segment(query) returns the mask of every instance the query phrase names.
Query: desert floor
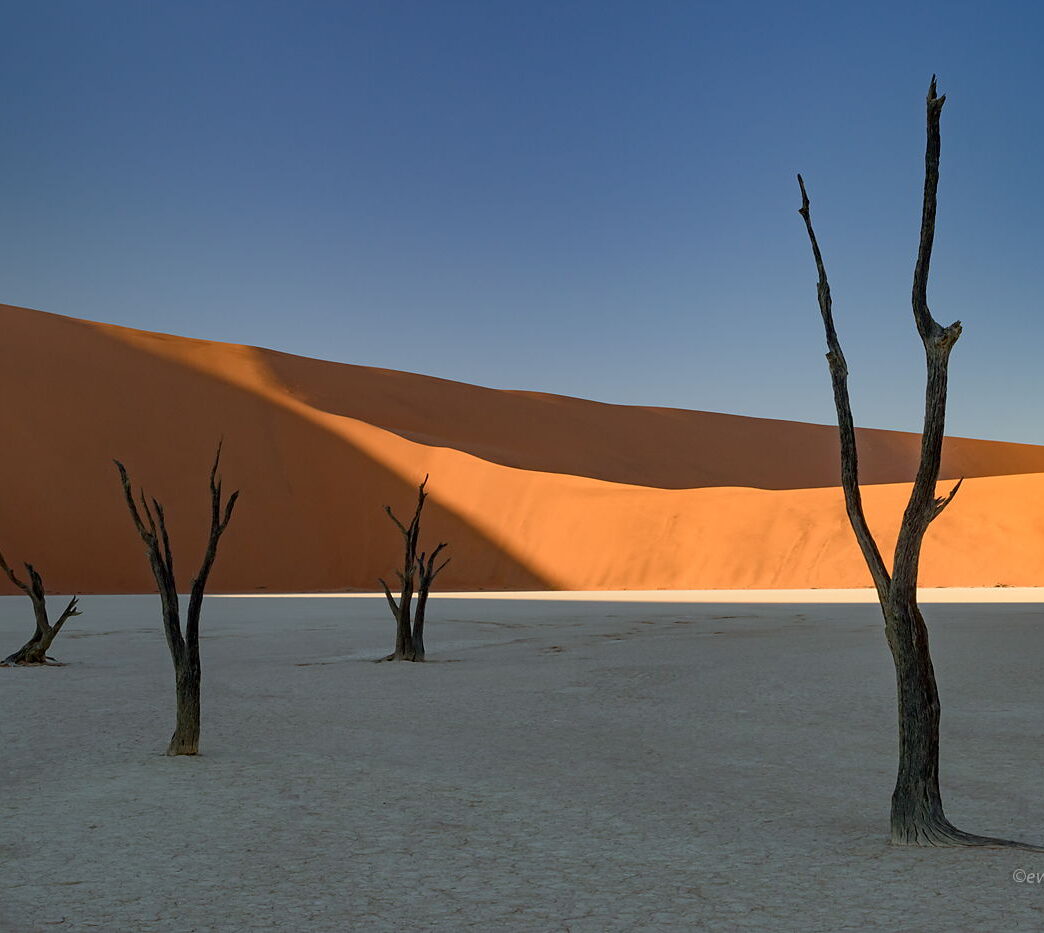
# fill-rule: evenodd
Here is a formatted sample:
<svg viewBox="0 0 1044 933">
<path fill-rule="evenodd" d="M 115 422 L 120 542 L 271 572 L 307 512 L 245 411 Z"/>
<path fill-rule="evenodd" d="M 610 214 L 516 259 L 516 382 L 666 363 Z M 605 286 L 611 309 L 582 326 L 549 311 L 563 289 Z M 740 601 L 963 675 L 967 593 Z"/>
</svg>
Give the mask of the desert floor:
<svg viewBox="0 0 1044 933">
<path fill-rule="evenodd" d="M 203 620 L 203 755 L 172 760 L 162 754 L 173 725 L 173 677 L 154 596 L 88 597 L 53 648 L 64 667 L 0 670 L 0 929 L 17 933 L 54 930 L 151 931 L 638 931 L 1039 930 L 1044 924 L 1044 884 L 1016 883 L 1013 871 L 1044 873 L 1044 854 L 989 850 L 903 850 L 886 842 L 895 753 L 894 677 L 877 607 L 865 591 L 433 596 L 426 665 L 371 663 L 392 646 L 392 624 L 384 600 L 376 597 L 208 597 Z M 1044 591 L 998 590 L 929 593 L 926 605 L 943 705 L 942 779 L 949 817 L 963 829 L 1043 842 Z M 0 601 L 0 654 L 16 649 L 32 629 L 28 599 L 4 596 Z"/>
</svg>

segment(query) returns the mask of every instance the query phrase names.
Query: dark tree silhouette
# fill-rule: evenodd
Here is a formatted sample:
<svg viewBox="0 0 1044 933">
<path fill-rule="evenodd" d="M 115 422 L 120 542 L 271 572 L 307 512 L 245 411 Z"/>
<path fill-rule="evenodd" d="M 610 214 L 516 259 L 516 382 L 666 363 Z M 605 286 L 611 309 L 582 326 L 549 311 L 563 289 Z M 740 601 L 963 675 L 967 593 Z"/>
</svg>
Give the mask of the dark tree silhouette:
<svg viewBox="0 0 1044 933">
<path fill-rule="evenodd" d="M 960 481 L 944 496 L 936 498 L 944 431 L 949 355 L 962 330 L 960 321 L 944 327 L 930 315 L 926 294 L 935 227 L 940 147 L 940 116 L 945 98 L 937 96 L 934 75 L 927 98 L 927 136 L 922 221 L 912 292 L 913 316 L 926 353 L 927 371 L 925 411 L 920 463 L 898 537 L 890 574 L 864 516 L 859 488 L 856 440 L 847 384 L 848 370 L 834 326 L 831 297 L 824 264 L 810 218 L 809 201 L 802 176 L 797 175 L 802 197 L 800 212 L 806 226 L 818 275 L 818 299 L 826 335 L 829 365 L 840 433 L 842 483 L 849 520 L 874 582 L 884 616 L 886 637 L 893 657 L 897 678 L 899 745 L 898 774 L 891 805 L 891 839 L 894 844 L 932 846 L 1004 846 L 1040 850 L 1022 843 L 969 834 L 954 827 L 944 815 L 938 779 L 940 702 L 929 648 L 927 628 L 918 606 L 916 590 L 920 548 L 929 525 L 950 504 L 961 485 Z"/>
<path fill-rule="evenodd" d="M 211 519 L 208 542 L 200 568 L 191 585 L 185 628 L 182 629 L 173 558 L 162 505 L 155 499 L 151 499 L 151 508 L 142 489 L 139 494 L 141 511 L 135 501 L 131 483 L 124 465 L 118 460 L 114 461 L 118 470 L 126 502 L 136 528 L 145 545 L 146 553 L 159 590 L 165 634 L 175 670 L 177 707 L 176 726 L 167 751 L 168 756 L 198 754 L 200 726 L 200 692 L 201 672 L 199 646 L 199 623 L 206 584 L 215 559 L 220 538 L 227 527 L 239 494 L 234 492 L 222 508 L 222 483 L 217 474 L 221 453 L 220 442 L 210 474 Z"/>
<path fill-rule="evenodd" d="M 36 629 L 31 639 L 17 651 L 3 660 L 3 665 L 41 665 L 56 662 L 46 654 L 52 643 L 68 619 L 81 614 L 77 607 L 78 598 L 74 596 L 54 624 L 50 624 L 46 604 L 45 588 L 41 576 L 31 563 L 24 563 L 29 579 L 28 584 L 19 578 L 7 563 L 2 553 L 0 553 L 0 566 L 12 583 L 28 595 L 32 603 L 35 617 Z"/>
<path fill-rule="evenodd" d="M 426 657 L 423 637 L 426 607 L 432 583 L 437 575 L 449 562 L 448 558 L 436 566 L 437 557 L 448 544 L 440 542 L 430 554 L 417 551 L 422 510 L 427 496 L 425 489 L 429 477 L 425 476 L 418 488 L 417 504 L 411 521 L 405 526 L 387 505 L 384 510 L 399 530 L 404 540 L 403 569 L 395 571 L 401 584 L 399 601 L 396 600 L 384 579 L 379 579 L 396 623 L 395 651 L 382 660 L 423 661 Z M 412 603 L 416 592 L 416 607 Z"/>
</svg>

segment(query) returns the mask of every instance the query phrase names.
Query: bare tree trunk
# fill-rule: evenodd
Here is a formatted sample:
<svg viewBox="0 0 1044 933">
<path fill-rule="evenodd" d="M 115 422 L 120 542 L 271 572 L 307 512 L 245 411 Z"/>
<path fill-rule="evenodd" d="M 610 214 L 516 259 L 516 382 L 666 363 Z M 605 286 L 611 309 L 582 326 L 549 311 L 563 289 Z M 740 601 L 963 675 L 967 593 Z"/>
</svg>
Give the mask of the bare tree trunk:
<svg viewBox="0 0 1044 933">
<path fill-rule="evenodd" d="M 411 610 L 414 593 L 415 561 L 416 540 L 418 531 L 420 506 L 418 506 L 418 513 L 410 527 L 405 548 L 404 566 L 399 576 L 402 583 L 396 621 L 396 640 L 393 658 L 414 661 L 416 657 L 411 628 Z"/>
<path fill-rule="evenodd" d="M 200 735 L 200 668 L 198 661 L 194 666 L 186 661 L 176 666 L 176 725 L 166 755 L 197 755 Z"/>
<path fill-rule="evenodd" d="M 6 657 L 2 663 L 6 666 L 47 664 L 53 661 L 46 653 L 50 647 L 44 644 L 38 630 L 19 650 Z"/>
<path fill-rule="evenodd" d="M 424 661 L 425 657 L 425 649 L 423 635 L 426 607 L 428 596 L 427 590 L 422 590 L 418 595 L 414 614 L 412 634 L 412 644 L 416 660 Z"/>
<path fill-rule="evenodd" d="M 901 844 L 933 845 L 956 832 L 944 816 L 938 777 L 940 705 L 927 639 L 927 629 L 915 602 L 901 600 L 892 602 L 885 613 L 886 627 L 896 667 L 899 729 L 899 763 L 897 781 L 893 794 L 891 819 L 892 841 Z"/>
<path fill-rule="evenodd" d="M 219 540 L 227 527 L 239 494 L 235 491 L 226 502 L 222 513 L 222 484 L 217 475 L 221 452 L 220 442 L 210 474 L 211 522 L 207 546 L 199 571 L 192 582 L 185 628 L 182 630 L 172 551 L 166 526 L 164 509 L 156 499 L 151 499 L 151 509 L 143 491 L 139 494 L 140 511 L 135 501 L 131 483 L 124 465 L 116 460 L 126 503 L 143 543 L 160 595 L 164 629 L 175 672 L 176 702 L 176 726 L 167 750 L 169 756 L 198 754 L 200 730 L 200 703 L 201 669 L 199 647 L 199 625 L 206 583 L 215 559 Z"/>
<path fill-rule="evenodd" d="M 952 826 L 944 815 L 939 784 L 939 738 L 940 702 L 929 647 L 928 632 L 917 602 L 916 590 L 920 549 L 929 525 L 953 499 L 962 483 L 958 482 L 946 497 L 935 498 L 944 433 L 949 354 L 961 333 L 960 321 L 944 327 L 934 320 L 927 306 L 927 285 L 935 226 L 940 146 L 939 120 L 945 97 L 937 97 L 934 75 L 927 99 L 926 166 L 921 231 L 912 295 L 914 319 L 925 349 L 927 369 L 925 415 L 920 464 L 898 537 L 891 575 L 886 568 L 863 512 L 859 488 L 856 440 L 847 385 L 847 367 L 834 326 L 831 295 L 821 252 L 812 226 L 806 189 L 800 174 L 801 208 L 819 277 L 818 298 L 828 345 L 828 355 L 841 441 L 842 481 L 849 520 L 878 592 L 896 672 L 899 737 L 899 763 L 891 810 L 892 843 L 908 845 L 990 845 L 1042 850 L 1025 844 L 965 833 Z"/>
<path fill-rule="evenodd" d="M 425 650 L 423 637 L 426 609 L 432 583 L 437 575 L 450 562 L 449 557 L 436 567 L 435 564 L 439 554 L 446 547 L 446 543 L 440 543 L 430 555 L 421 554 L 418 559 L 419 575 L 419 586 L 412 633 L 414 649 L 419 661 L 425 658 Z"/>
<path fill-rule="evenodd" d="M 41 576 L 30 563 L 25 563 L 30 583 L 26 583 L 20 579 L 8 565 L 4 557 L 0 553 L 0 567 L 6 574 L 12 583 L 28 595 L 33 606 L 36 628 L 31 638 L 18 650 L 3 660 L 2 665 L 42 665 L 56 663 L 47 654 L 53 641 L 69 618 L 81 614 L 77 607 L 78 597 L 73 597 L 54 624 L 50 625 L 46 604 L 45 588 Z"/>
<path fill-rule="evenodd" d="M 417 553 L 421 515 L 426 498 L 425 487 L 428 479 L 427 475 L 418 487 L 418 498 L 414 514 L 409 524 L 405 525 L 396 517 L 389 506 L 385 506 L 386 513 L 402 534 L 404 541 L 403 570 L 396 571 L 401 583 L 400 597 L 397 602 L 384 578 L 379 580 L 396 623 L 395 651 L 381 660 L 423 661 L 425 657 L 423 634 L 426 606 L 432 581 L 448 560 L 435 569 L 434 560 L 447 544 L 440 543 L 430 556 Z M 411 614 L 415 592 L 417 599 L 412 621 Z"/>
<path fill-rule="evenodd" d="M 393 653 L 381 660 L 417 660 L 410 620 L 412 602 L 414 593 L 412 573 L 396 572 L 404 582 L 397 602 L 383 578 L 379 580 L 383 587 L 396 625 L 395 647 Z"/>
</svg>

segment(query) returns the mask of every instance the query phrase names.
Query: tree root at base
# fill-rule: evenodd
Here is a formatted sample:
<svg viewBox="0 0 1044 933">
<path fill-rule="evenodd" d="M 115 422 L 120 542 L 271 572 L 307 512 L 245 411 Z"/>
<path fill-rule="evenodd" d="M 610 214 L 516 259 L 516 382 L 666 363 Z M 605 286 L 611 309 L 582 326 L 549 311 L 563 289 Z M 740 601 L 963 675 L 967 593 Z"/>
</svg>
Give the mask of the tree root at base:
<svg viewBox="0 0 1044 933">
<path fill-rule="evenodd" d="M 968 847 L 1013 849 L 1040 853 L 1044 853 L 1044 847 L 1024 842 L 968 833 L 958 829 L 947 821 L 943 821 L 909 828 L 901 835 L 893 831 L 891 844 L 900 847 Z"/>
</svg>

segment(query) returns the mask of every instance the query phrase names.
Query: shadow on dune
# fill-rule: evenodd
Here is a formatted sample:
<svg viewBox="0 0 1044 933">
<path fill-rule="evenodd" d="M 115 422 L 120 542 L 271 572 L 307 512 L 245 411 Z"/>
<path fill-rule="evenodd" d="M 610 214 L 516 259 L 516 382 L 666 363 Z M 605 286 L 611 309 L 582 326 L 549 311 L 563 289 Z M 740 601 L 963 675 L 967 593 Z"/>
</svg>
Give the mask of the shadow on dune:
<svg viewBox="0 0 1044 933">
<path fill-rule="evenodd" d="M 677 409 L 615 405 L 540 393 L 489 389 L 423 375 L 308 359 L 263 349 L 258 356 L 291 395 L 323 411 L 364 421 L 424 445 L 451 447 L 487 461 L 518 469 L 565 474 L 625 484 L 672 489 L 718 486 L 786 489 L 839 486 L 839 449 L 836 427 Z M 948 437 L 940 479 L 1044 472 L 1044 447 Z M 919 459 L 920 434 L 859 428 L 862 482 L 869 484 L 912 482 Z"/>
<path fill-rule="evenodd" d="M 225 489 L 240 488 L 243 501 L 223 542 L 213 579 L 214 591 L 369 591 L 398 564 L 400 541 L 381 506 L 409 513 L 421 475 L 433 472 L 423 546 L 446 539 L 454 555 L 442 587 L 474 590 L 857 585 L 867 577 L 832 479 L 837 461 L 834 428 L 664 409 L 630 408 L 544 395 L 483 389 L 423 376 L 310 360 L 255 348 L 149 333 L 0 305 L 0 369 L 8 380 L 2 424 L 8 454 L 0 460 L 0 545 L 11 560 L 29 558 L 38 564 L 51 591 L 148 592 L 154 587 L 119 491 L 111 458 L 124 460 L 134 480 L 166 504 L 183 588 L 195 570 L 207 526 L 206 474 L 218 437 L 225 436 Z M 998 522 L 997 509 L 1039 494 L 1035 476 L 971 480 L 930 541 L 922 568 L 928 585 L 1032 584 L 1041 578 L 1038 512 L 1024 508 Z M 952 439 L 949 469 L 971 477 L 1041 468 L 1044 448 Z M 867 482 L 880 482 L 913 468 L 918 436 L 868 431 L 861 455 Z M 865 489 L 871 522 L 886 539 L 904 507 L 902 487 L 878 485 Z"/>
<path fill-rule="evenodd" d="M 9 451 L 0 463 L 0 481 L 5 491 L 0 510 L 4 550 L 11 560 L 28 557 L 42 569 L 49 591 L 90 593 L 152 592 L 155 587 L 120 494 L 112 459 L 119 456 L 136 482 L 166 505 L 181 588 L 187 588 L 203 548 L 207 522 L 206 474 L 219 436 L 225 439 L 222 467 L 226 489 L 241 489 L 241 503 L 222 543 L 212 579 L 212 591 L 374 589 L 378 576 L 391 574 L 401 557 L 399 535 L 382 511 L 384 503 L 407 513 L 416 495 L 413 479 L 399 476 L 339 436 L 239 384 L 150 349 L 134 332 L 42 313 L 0 308 L 7 339 L 0 344 L 0 368 L 8 375 L 3 426 Z M 424 539 L 450 541 L 454 560 L 443 575 L 445 586 L 547 589 L 551 584 L 440 502 L 435 488 L 425 514 Z M 181 353 L 193 344 L 172 337 Z"/>
</svg>

